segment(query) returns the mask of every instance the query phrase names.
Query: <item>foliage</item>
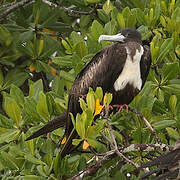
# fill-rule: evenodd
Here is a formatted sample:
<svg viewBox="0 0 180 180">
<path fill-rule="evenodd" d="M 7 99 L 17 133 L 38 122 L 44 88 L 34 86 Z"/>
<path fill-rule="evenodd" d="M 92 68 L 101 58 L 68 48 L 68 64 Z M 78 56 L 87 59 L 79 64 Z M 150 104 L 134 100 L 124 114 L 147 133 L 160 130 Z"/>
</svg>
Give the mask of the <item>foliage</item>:
<svg viewBox="0 0 180 180">
<path fill-rule="evenodd" d="M 84 153 L 68 156 L 61 160 L 57 145 L 63 134 L 63 127 L 46 136 L 25 142 L 26 138 L 53 118 L 59 115 L 67 108 L 68 98 L 68 93 L 76 76 L 84 66 L 99 50 L 111 44 L 107 42 L 98 43 L 98 39 L 101 34 L 116 34 L 122 28 L 130 27 L 136 28 L 141 32 L 144 43 L 150 44 L 152 56 L 152 66 L 148 79 L 143 90 L 130 105 L 142 113 L 152 125 L 163 143 L 174 145 L 175 141 L 179 138 L 180 128 L 180 69 L 179 65 L 180 51 L 180 0 L 147 0 L 143 1 L 135 0 L 94 0 L 48 1 L 53 3 L 49 4 L 45 1 L 37 0 L 16 9 L 1 20 L 0 31 L 0 99 L 1 104 L 0 111 L 0 178 L 5 179 L 58 179 L 70 177 L 89 166 L 88 161 L 94 155 Z M 93 118 L 100 113 L 103 105 L 107 106 L 111 100 L 110 94 L 103 95 L 101 88 L 90 90 L 85 101 L 80 99 L 81 107 L 84 113 L 76 115 L 73 122 L 80 137 L 72 142 L 76 145 L 85 140 L 100 153 L 108 151 L 108 141 L 105 145 L 96 140 L 101 140 L 100 130 L 111 138 L 105 120 L 97 118 L 94 125 Z M 136 144 L 146 144 L 155 143 L 154 137 L 139 117 L 134 113 L 122 111 L 119 115 L 110 115 L 111 125 L 115 126 L 114 134 L 119 145 Z M 130 179 L 138 179 L 141 173 L 137 173 L 132 165 L 122 161 L 113 168 L 111 167 L 122 159 L 118 157 L 112 159 L 97 171 L 91 179 L 111 178 L 116 179 L 126 179 L 126 174 L 131 173 Z M 132 152 L 128 154 L 134 157 L 133 161 L 139 164 L 146 161 L 146 153 Z M 0 14 L 11 8 L 11 0 L 6 0 L 1 4 Z"/>
</svg>

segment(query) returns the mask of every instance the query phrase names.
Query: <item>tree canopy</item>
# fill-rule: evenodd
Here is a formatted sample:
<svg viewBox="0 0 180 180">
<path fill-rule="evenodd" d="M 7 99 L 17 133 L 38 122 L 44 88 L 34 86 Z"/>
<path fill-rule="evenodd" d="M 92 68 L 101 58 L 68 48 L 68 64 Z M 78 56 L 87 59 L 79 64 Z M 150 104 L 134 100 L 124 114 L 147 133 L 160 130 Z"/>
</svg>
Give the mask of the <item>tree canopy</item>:
<svg viewBox="0 0 180 180">
<path fill-rule="evenodd" d="M 180 69 L 179 65 L 180 59 L 180 0 L 65 0 L 19 0 L 15 1 L 9 0 L 1 0 L 0 5 L 0 124 L 0 179 L 21 179 L 25 180 L 48 179 L 57 179 L 78 178 L 82 172 L 85 179 L 138 179 L 145 171 L 136 169 L 143 163 L 171 148 L 179 138 L 180 130 Z M 117 114 L 109 114 L 101 119 L 97 119 L 93 124 L 94 116 L 101 113 L 103 104 L 106 108 L 111 101 L 113 95 L 103 92 L 100 86 L 95 90 L 90 89 L 85 101 L 80 99 L 83 113 L 71 118 L 80 137 L 72 142 L 76 145 L 81 144 L 82 152 L 78 152 L 61 159 L 59 152 L 59 142 L 64 133 L 64 128 L 60 128 L 51 133 L 26 142 L 25 139 L 53 118 L 60 115 L 67 109 L 68 99 L 68 93 L 76 76 L 95 54 L 103 48 L 112 44 L 111 42 L 98 43 L 98 39 L 101 34 L 116 34 L 121 28 L 135 28 L 141 33 L 143 42 L 151 47 L 152 63 L 148 79 L 143 89 L 130 105 L 129 112 L 123 111 Z M 114 147 L 117 142 L 120 151 L 115 154 Z M 151 131 L 144 120 L 148 121 L 152 127 Z"/>
</svg>

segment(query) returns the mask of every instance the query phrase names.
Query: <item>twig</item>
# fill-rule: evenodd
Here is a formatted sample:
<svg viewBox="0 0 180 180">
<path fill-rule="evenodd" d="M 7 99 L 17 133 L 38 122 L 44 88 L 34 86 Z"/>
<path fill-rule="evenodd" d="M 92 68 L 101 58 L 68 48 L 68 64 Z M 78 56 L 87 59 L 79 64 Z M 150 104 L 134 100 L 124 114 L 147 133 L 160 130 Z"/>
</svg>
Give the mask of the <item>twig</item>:
<svg viewBox="0 0 180 180">
<path fill-rule="evenodd" d="M 73 10 L 69 8 L 63 7 L 65 6 L 60 6 L 47 0 L 42 0 L 42 1 L 52 7 L 63 9 L 64 11 L 70 14 L 74 14 L 80 17 L 82 15 L 88 15 L 94 13 L 99 6 L 96 5 L 94 8 L 87 12 Z"/>
<path fill-rule="evenodd" d="M 85 169 L 69 179 L 70 180 L 77 180 L 81 179 L 86 176 L 91 175 L 97 172 L 99 168 L 100 168 L 110 160 L 115 157 L 116 157 L 116 154 L 111 154 L 113 155 L 106 156 L 101 160 L 100 160 L 95 164 Z"/>
<path fill-rule="evenodd" d="M 115 153 L 115 150 L 111 150 L 104 153 L 97 153 L 94 149 L 90 147 L 90 151 L 96 156 L 98 157 L 102 157 L 111 155 Z"/>
<path fill-rule="evenodd" d="M 4 18 L 9 14 L 14 11 L 18 8 L 25 5 L 26 4 L 27 4 L 33 1 L 34 0 L 23 0 L 14 4 L 8 9 L 2 13 L 0 14 L 0 18 Z"/>
<path fill-rule="evenodd" d="M 108 117 L 109 112 L 109 108 L 107 108 L 109 107 L 105 108 L 105 119 L 107 119 L 107 123 L 109 131 L 111 135 L 114 145 L 111 143 L 114 149 L 116 154 L 122 158 L 127 162 L 131 164 L 137 168 L 141 167 L 140 166 L 129 159 L 122 154 L 118 149 L 117 143 L 115 137 L 113 133 L 113 130 L 110 124 Z"/>
<path fill-rule="evenodd" d="M 100 133 L 104 139 L 108 141 L 111 146 L 113 147 L 113 143 L 101 132 Z"/>
<path fill-rule="evenodd" d="M 11 6 L 15 4 L 16 4 L 16 0 L 14 2 L 2 5 L 1 7 L 0 5 L 0 8 L 6 8 Z"/>
<path fill-rule="evenodd" d="M 155 139 L 158 144 L 162 144 L 161 140 L 159 139 L 156 132 L 151 125 L 143 115 L 134 108 L 130 107 L 128 109 L 132 112 L 136 114 L 137 116 L 138 114 L 138 117 L 142 119 L 145 123 L 146 125 L 150 130 L 155 137 Z"/>
</svg>

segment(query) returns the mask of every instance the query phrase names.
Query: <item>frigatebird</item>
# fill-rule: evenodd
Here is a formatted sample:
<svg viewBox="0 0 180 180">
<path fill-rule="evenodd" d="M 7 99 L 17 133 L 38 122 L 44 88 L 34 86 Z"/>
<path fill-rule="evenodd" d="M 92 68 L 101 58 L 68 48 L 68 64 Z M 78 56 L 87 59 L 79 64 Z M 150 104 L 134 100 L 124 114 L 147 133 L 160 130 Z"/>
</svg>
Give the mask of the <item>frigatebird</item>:
<svg viewBox="0 0 180 180">
<path fill-rule="evenodd" d="M 61 151 L 61 155 L 64 156 L 72 151 L 72 139 L 77 138 L 77 132 L 73 129 L 73 125 L 71 120 L 70 113 L 72 113 L 75 117 L 77 113 L 82 113 L 79 102 L 79 98 L 85 98 L 87 94 L 90 87 L 95 90 L 97 86 L 103 88 L 103 92 L 108 92 L 112 93 L 113 97 L 111 105 L 128 105 L 139 92 L 140 92 L 144 85 L 148 75 L 151 63 L 151 57 L 150 48 L 146 45 L 142 45 L 141 34 L 135 29 L 127 28 L 121 30 L 118 34 L 114 35 L 101 35 L 99 38 L 99 42 L 104 41 L 110 41 L 117 42 L 112 45 L 104 48 L 96 54 L 77 76 L 75 80 L 69 93 L 68 108 L 66 112 L 61 116 L 51 121 L 42 128 L 27 139 L 28 140 L 32 139 L 41 135 L 52 131 L 62 126 L 65 121 L 65 135 L 67 139 Z"/>
</svg>

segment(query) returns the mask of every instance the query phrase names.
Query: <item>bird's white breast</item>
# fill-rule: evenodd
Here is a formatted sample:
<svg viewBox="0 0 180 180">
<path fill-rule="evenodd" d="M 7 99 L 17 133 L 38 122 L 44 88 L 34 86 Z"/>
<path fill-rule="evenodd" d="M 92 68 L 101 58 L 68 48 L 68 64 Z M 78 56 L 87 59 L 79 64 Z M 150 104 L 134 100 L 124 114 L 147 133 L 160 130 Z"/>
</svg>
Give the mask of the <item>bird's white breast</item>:
<svg viewBox="0 0 180 180">
<path fill-rule="evenodd" d="M 116 81 L 115 80 L 114 87 L 115 91 L 118 91 L 124 89 L 128 83 L 132 85 L 134 86 L 132 87 L 139 89 L 137 90 L 141 90 L 142 84 L 141 74 L 140 69 L 140 61 L 143 54 L 144 50 L 142 46 L 140 46 L 140 52 L 137 48 L 135 55 L 132 57 L 131 57 L 129 48 L 127 47 L 126 46 L 127 58 L 124 67 L 121 73 Z"/>
</svg>

